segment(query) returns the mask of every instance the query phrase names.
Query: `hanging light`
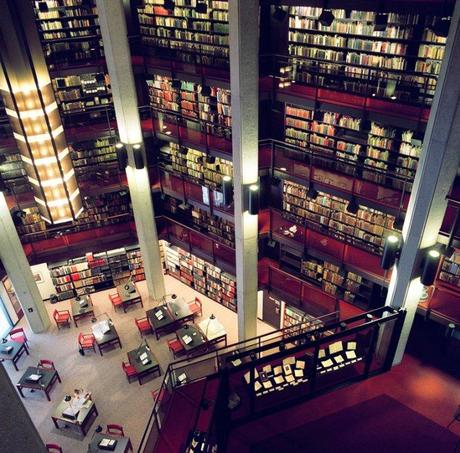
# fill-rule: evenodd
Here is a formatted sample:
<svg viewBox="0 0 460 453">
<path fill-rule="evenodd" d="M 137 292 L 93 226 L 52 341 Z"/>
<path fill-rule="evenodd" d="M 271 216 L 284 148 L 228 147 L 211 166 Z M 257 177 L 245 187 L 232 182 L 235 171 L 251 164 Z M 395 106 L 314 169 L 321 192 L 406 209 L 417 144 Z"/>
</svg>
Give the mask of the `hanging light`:
<svg viewBox="0 0 460 453">
<path fill-rule="evenodd" d="M 280 6 L 276 6 L 274 11 L 273 14 L 273 19 L 274 19 L 279 22 L 283 22 L 285 19 L 287 15 L 287 11 L 282 7 Z"/>
<path fill-rule="evenodd" d="M 307 194 L 307 197 L 312 200 L 316 200 L 317 196 L 318 198 L 319 192 L 312 186 L 314 185 L 310 184 L 309 187 Z"/>
<path fill-rule="evenodd" d="M 207 97 L 211 95 L 211 88 L 207 85 L 202 85 L 201 88 L 201 95 Z"/>
<path fill-rule="evenodd" d="M 431 28 L 434 33 L 439 37 L 448 37 L 449 30 L 450 26 L 450 18 L 448 17 L 442 17 L 440 18 L 436 18 L 435 22 Z"/>
<path fill-rule="evenodd" d="M 164 8 L 169 11 L 173 11 L 175 6 L 175 4 L 174 0 L 164 0 Z"/>
</svg>

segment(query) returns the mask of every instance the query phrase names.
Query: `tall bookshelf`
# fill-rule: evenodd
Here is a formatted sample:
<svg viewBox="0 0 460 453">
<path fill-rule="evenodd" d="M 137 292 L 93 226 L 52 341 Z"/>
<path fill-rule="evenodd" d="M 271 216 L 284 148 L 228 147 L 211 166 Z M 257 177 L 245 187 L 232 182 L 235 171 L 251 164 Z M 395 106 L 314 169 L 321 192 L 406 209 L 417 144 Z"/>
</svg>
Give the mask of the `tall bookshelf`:
<svg viewBox="0 0 460 453">
<path fill-rule="evenodd" d="M 104 58 L 104 53 L 95 0 L 46 0 L 44 1 L 33 1 L 36 20 L 46 60 L 52 69 L 57 65 L 72 65 Z"/>
<path fill-rule="evenodd" d="M 231 96 L 229 90 L 218 87 L 210 87 L 210 95 L 203 95 L 203 85 L 181 80 L 178 84 L 169 77 L 155 75 L 153 80 L 147 80 L 150 104 L 156 116 L 165 115 L 165 120 L 176 124 L 177 114 L 181 120 L 179 124 L 188 128 L 225 138 L 231 138 Z"/>
<path fill-rule="evenodd" d="M 236 278 L 214 265 L 176 246 L 173 246 L 165 241 L 160 241 L 165 251 L 165 266 L 168 273 L 203 294 L 233 311 L 237 312 L 236 291 Z"/>
<path fill-rule="evenodd" d="M 170 142 L 160 149 L 160 164 L 166 169 L 189 177 L 199 183 L 213 189 L 220 188 L 223 176 L 228 176 L 233 177 L 233 166 L 232 162 L 221 158 L 207 155 L 204 152 L 180 145 L 173 142 Z"/>
<path fill-rule="evenodd" d="M 444 258 L 438 277 L 439 280 L 443 282 L 456 287 L 460 287 L 460 252 L 456 252 L 449 258 Z"/>
<path fill-rule="evenodd" d="M 96 253 L 89 252 L 84 256 L 53 265 L 49 268 L 53 283 L 59 300 L 63 300 L 82 295 L 91 293 L 105 289 L 124 283 L 130 279 L 137 281 L 144 280 L 145 276 L 142 258 L 140 250 L 136 245 L 132 247 L 110 250 L 106 252 Z"/>
<path fill-rule="evenodd" d="M 200 208 L 189 204 L 184 205 L 182 201 L 170 196 L 165 196 L 163 204 L 163 208 L 165 212 L 170 214 L 181 222 L 186 224 L 211 237 L 221 243 L 229 247 L 235 248 L 235 230 L 234 223 L 215 214 L 210 213 L 206 210 Z"/>
<path fill-rule="evenodd" d="M 319 158 L 313 160 L 320 165 L 333 168 L 347 174 L 357 174 L 366 179 L 383 185 L 387 184 L 400 189 L 410 190 L 416 171 L 422 148 L 423 132 L 386 126 L 380 123 L 365 121 L 347 114 L 340 114 L 336 112 L 305 109 L 291 104 L 286 104 L 285 111 L 285 142 L 311 150 Z M 388 177 L 390 173 L 401 178 Z M 326 161 L 320 157 L 326 157 L 330 159 Z"/>
<path fill-rule="evenodd" d="M 72 160 L 78 182 L 81 183 L 87 181 L 95 182 L 96 181 L 103 182 L 104 178 L 108 178 L 119 175 L 119 171 L 116 150 L 115 146 L 118 140 L 116 136 L 108 136 L 95 139 L 72 143 L 69 147 Z"/>
<path fill-rule="evenodd" d="M 13 193 L 20 194 L 25 192 L 29 192 L 32 190 L 29 182 L 27 176 L 21 156 L 16 148 L 6 148 L 4 149 L 0 149 L 0 174 L 5 184 Z"/>
<path fill-rule="evenodd" d="M 197 0 L 175 0 L 173 10 L 166 9 L 163 0 L 145 0 L 143 6 L 138 8 L 138 15 L 142 42 L 147 51 L 159 57 L 172 57 L 182 62 L 201 64 L 209 66 L 227 67 L 229 60 L 229 46 L 228 1 L 218 1 L 212 0 L 206 3 L 208 7 L 206 13 L 200 13 L 195 10 Z"/>
<path fill-rule="evenodd" d="M 361 205 L 356 214 L 349 213 L 346 209 L 348 202 L 338 197 L 320 192 L 315 200 L 308 196 L 308 188 L 299 184 L 289 181 L 283 181 L 283 207 L 284 215 L 293 221 L 300 224 L 308 223 L 309 227 L 325 232 L 334 237 L 366 248 L 378 254 L 382 253 L 385 238 L 393 232 L 394 216 Z"/>
<path fill-rule="evenodd" d="M 322 288 L 324 292 L 358 306 L 365 310 L 379 306 L 383 303 L 386 292 L 381 286 L 372 282 L 361 275 L 350 271 L 334 263 L 308 255 L 302 257 L 300 272 L 306 280 Z"/>
<path fill-rule="evenodd" d="M 323 8 L 304 6 L 289 7 L 289 44 L 288 51 L 295 69 L 295 79 L 299 82 L 319 85 L 372 96 L 419 103 L 431 103 L 440 69 L 446 39 L 435 35 L 429 28 L 435 18 L 412 14 L 388 13 L 388 25 L 381 32 L 374 26 L 376 13 L 367 11 L 349 11 L 342 9 L 331 10 L 335 18 L 330 26 L 323 25 L 317 20 Z M 425 97 L 422 92 L 426 90 L 429 96 Z"/>
<path fill-rule="evenodd" d="M 67 116 L 85 113 L 93 114 L 99 110 L 109 109 L 113 107 L 113 102 L 109 75 L 104 72 L 91 72 L 82 74 L 69 75 L 53 78 L 52 83 L 58 104 L 62 113 Z"/>
</svg>

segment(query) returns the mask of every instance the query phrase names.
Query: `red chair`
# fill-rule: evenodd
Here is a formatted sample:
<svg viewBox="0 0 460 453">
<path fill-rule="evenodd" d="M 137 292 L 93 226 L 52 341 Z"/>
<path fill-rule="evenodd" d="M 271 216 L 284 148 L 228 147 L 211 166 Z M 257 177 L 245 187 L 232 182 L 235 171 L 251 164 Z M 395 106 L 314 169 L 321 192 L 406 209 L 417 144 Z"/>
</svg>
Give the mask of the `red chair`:
<svg viewBox="0 0 460 453">
<path fill-rule="evenodd" d="M 10 339 L 16 342 L 24 344 L 25 348 L 28 349 L 28 340 L 26 336 L 25 332 L 23 328 L 15 328 L 10 331 L 9 334 Z"/>
<path fill-rule="evenodd" d="M 144 318 L 137 318 L 136 317 L 135 322 L 139 331 L 142 337 L 145 334 L 151 333 L 152 332 L 152 328 L 149 322 L 147 317 L 142 317 Z"/>
<path fill-rule="evenodd" d="M 91 349 L 95 352 L 96 352 L 95 343 L 95 336 L 92 334 L 87 334 L 79 333 L 78 340 L 79 345 L 83 356 L 85 350 L 91 350 Z"/>
<path fill-rule="evenodd" d="M 167 341 L 168 346 L 169 350 L 173 353 L 174 360 L 176 357 L 176 355 L 178 355 L 184 352 L 184 348 L 180 341 L 176 338 L 177 339 L 172 339 Z"/>
<path fill-rule="evenodd" d="M 126 375 L 129 384 L 130 382 L 131 384 L 131 379 L 134 378 L 138 378 L 138 374 L 134 366 L 133 366 L 129 363 L 122 362 L 122 367 Z"/>
<path fill-rule="evenodd" d="M 197 316 L 201 317 L 202 315 L 202 303 L 198 297 L 194 297 L 196 298 L 192 301 L 188 302 L 188 305 L 192 313 Z"/>
<path fill-rule="evenodd" d="M 57 326 L 59 330 L 61 325 L 67 325 L 70 327 L 71 313 L 67 310 L 58 311 L 56 308 L 53 313 L 53 317 L 57 325 Z"/>
<path fill-rule="evenodd" d="M 107 434 L 123 437 L 125 437 L 124 431 L 122 426 L 117 424 L 107 424 L 106 433 Z"/>
<path fill-rule="evenodd" d="M 114 309 L 116 310 L 116 308 L 123 305 L 123 303 L 121 297 L 117 294 L 119 293 L 113 293 L 108 295 Z"/>
<path fill-rule="evenodd" d="M 45 359 L 41 359 L 38 364 L 37 366 L 43 368 L 49 369 L 56 370 L 56 369 L 53 362 L 50 360 Z"/>
<path fill-rule="evenodd" d="M 55 444 L 48 443 L 47 445 L 46 443 L 47 452 L 50 453 L 63 453 L 63 451 L 61 447 L 59 445 Z"/>
<path fill-rule="evenodd" d="M 151 393 L 154 403 L 158 400 L 156 399 L 158 399 L 160 403 L 163 398 L 164 394 L 164 387 L 162 390 L 158 389 L 151 391 Z"/>
</svg>

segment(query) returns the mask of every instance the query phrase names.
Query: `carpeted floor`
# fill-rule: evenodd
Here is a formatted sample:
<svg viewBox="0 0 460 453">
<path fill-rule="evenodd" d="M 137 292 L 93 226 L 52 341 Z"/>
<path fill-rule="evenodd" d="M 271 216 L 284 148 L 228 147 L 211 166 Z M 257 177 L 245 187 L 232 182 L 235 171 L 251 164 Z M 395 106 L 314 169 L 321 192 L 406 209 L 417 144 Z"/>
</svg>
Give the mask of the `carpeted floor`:
<svg viewBox="0 0 460 453">
<path fill-rule="evenodd" d="M 444 427 L 435 423 L 392 398 L 386 395 L 382 395 L 337 412 L 289 431 L 273 436 L 251 447 L 251 453 L 280 452 L 336 453 L 370 453 L 406 452 L 429 453 L 453 453 L 457 442 L 459 438 Z"/>
<path fill-rule="evenodd" d="M 62 384 L 57 383 L 51 392 L 51 402 L 48 402 L 42 392 L 24 391 L 26 398 L 22 400 L 45 443 L 49 442 L 56 443 L 62 446 L 64 453 L 86 452 L 89 440 L 98 424 L 104 427 L 108 423 L 117 423 L 123 425 L 126 435 L 130 436 L 135 449 L 137 449 L 153 406 L 151 391 L 158 388 L 164 376 L 154 378 L 141 386 L 136 382 L 128 383 L 120 363 L 127 360 L 127 352 L 138 347 L 141 339 L 133 318 L 145 316 L 145 310 L 154 306 L 153 302 L 147 302 L 145 281 L 138 284 L 144 303 L 144 309 L 139 305 L 132 307 L 124 314 L 122 310 L 114 312 L 107 295 L 112 290 L 100 292 L 92 295 L 96 315 L 106 312 L 112 319 L 119 334 L 123 347 L 105 351 L 103 356 L 90 352 L 83 356 L 78 353 L 77 338 L 79 332 L 91 333 L 91 323 L 89 318 L 80 322 L 78 327 L 56 329 L 54 322 L 47 333 L 36 335 L 31 332 L 25 320 L 21 320 L 20 326 L 25 328 L 30 342 L 30 356 L 23 356 L 18 362 L 19 372 L 15 371 L 11 363 L 5 363 L 5 367 L 13 383 L 16 384 L 28 366 L 35 366 L 39 359 L 49 359 L 55 362 L 56 367 L 62 379 Z M 83 439 L 68 429 L 57 430 L 52 423 L 51 416 L 56 406 L 66 393 L 72 393 L 75 388 L 84 388 L 92 392 L 93 398 L 100 414 L 91 427 L 87 436 Z M 172 277 L 166 276 L 167 293 L 176 293 L 187 300 L 191 300 L 198 295 L 203 302 L 203 317 L 209 317 L 212 313 L 227 329 L 229 344 L 237 341 L 237 315 L 215 302 L 201 295 Z M 157 341 L 153 335 L 149 335 L 147 339 L 164 371 L 173 358 L 166 345 L 166 339 L 175 336 L 171 334 Z M 49 311 L 70 308 L 69 302 L 64 301 L 54 305 L 46 304 Z M 258 328 L 259 334 L 274 330 L 259 320 Z"/>
</svg>

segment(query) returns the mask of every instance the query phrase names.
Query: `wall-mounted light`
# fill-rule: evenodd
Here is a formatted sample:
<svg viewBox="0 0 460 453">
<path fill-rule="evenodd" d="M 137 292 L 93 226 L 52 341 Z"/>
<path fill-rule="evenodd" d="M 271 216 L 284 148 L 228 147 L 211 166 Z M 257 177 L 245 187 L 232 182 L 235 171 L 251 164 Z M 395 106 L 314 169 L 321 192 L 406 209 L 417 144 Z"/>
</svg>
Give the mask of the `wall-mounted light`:
<svg viewBox="0 0 460 453">
<path fill-rule="evenodd" d="M 377 13 L 375 17 L 374 26 L 374 31 L 385 31 L 387 27 L 388 21 L 388 14 L 381 13 Z"/>
<path fill-rule="evenodd" d="M 399 213 L 396 217 L 394 222 L 393 225 L 394 228 L 400 231 L 402 230 L 404 224 L 405 218 L 403 213 Z"/>
<path fill-rule="evenodd" d="M 201 95 L 207 97 L 211 95 L 211 88 L 207 85 L 202 85 L 201 88 Z"/>
<path fill-rule="evenodd" d="M 175 6 L 174 0 L 164 0 L 164 8 L 168 10 L 169 11 L 173 11 Z"/>
<path fill-rule="evenodd" d="M 253 184 L 249 186 L 248 195 L 248 210 L 249 214 L 253 215 L 257 215 L 259 211 L 260 199 L 260 194 L 259 185 L 257 184 Z"/>
<path fill-rule="evenodd" d="M 347 212 L 351 213 L 352 214 L 356 214 L 358 211 L 360 207 L 355 198 L 353 196 L 346 207 Z"/>
<path fill-rule="evenodd" d="M 427 286 L 431 286 L 434 282 L 436 275 L 441 255 L 439 251 L 435 249 L 429 249 L 425 255 L 422 266 L 422 271 L 420 280 L 423 285 Z"/>
<path fill-rule="evenodd" d="M 232 179 L 231 177 L 226 175 L 227 176 L 223 176 L 222 181 L 223 205 L 228 206 L 232 203 L 233 199 L 233 186 Z"/>
<path fill-rule="evenodd" d="M 116 146 L 115 144 L 117 156 L 118 164 L 120 171 L 124 171 L 126 168 L 128 164 L 128 156 L 126 148 L 122 143 L 117 143 Z"/>
<path fill-rule="evenodd" d="M 312 186 L 314 185 L 310 184 L 309 187 L 307 194 L 307 197 L 312 200 L 316 200 L 317 196 L 318 198 L 319 192 Z"/>
<path fill-rule="evenodd" d="M 145 166 L 142 148 L 141 144 L 137 144 L 133 145 L 133 154 L 134 158 L 135 168 L 139 170 L 144 168 Z"/>
<path fill-rule="evenodd" d="M 319 23 L 324 26 L 326 27 L 330 27 L 335 19 L 335 17 L 330 9 L 323 9 L 319 17 L 318 18 Z"/>
<path fill-rule="evenodd" d="M 293 67 L 291 66 L 284 66 L 286 67 L 281 67 L 279 71 L 282 75 L 289 73 L 293 70 Z"/>
<path fill-rule="evenodd" d="M 195 9 L 196 13 L 202 14 L 206 14 L 207 12 L 208 6 L 206 2 L 204 1 L 197 1 L 196 4 Z"/>
<path fill-rule="evenodd" d="M 284 8 L 280 6 L 276 6 L 274 11 L 273 14 L 273 19 L 274 19 L 279 22 L 283 22 L 287 15 L 287 11 Z"/>
<path fill-rule="evenodd" d="M 381 260 L 381 267 L 385 270 L 390 269 L 394 264 L 399 255 L 400 249 L 400 242 L 399 238 L 395 235 L 389 235 L 385 240 L 383 254 Z"/>
</svg>

